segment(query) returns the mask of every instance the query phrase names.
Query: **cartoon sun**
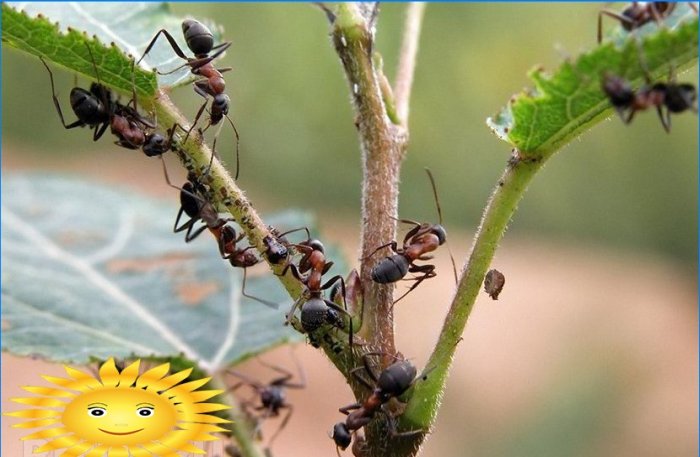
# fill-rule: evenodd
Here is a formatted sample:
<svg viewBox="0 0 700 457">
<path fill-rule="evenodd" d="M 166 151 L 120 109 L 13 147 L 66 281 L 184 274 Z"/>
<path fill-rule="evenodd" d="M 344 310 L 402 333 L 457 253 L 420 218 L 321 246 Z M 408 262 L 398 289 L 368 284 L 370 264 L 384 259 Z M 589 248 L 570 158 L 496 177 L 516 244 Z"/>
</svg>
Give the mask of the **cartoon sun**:
<svg viewBox="0 0 700 457">
<path fill-rule="evenodd" d="M 209 433 L 227 431 L 215 424 L 229 421 L 207 413 L 228 409 L 227 405 L 203 402 L 221 393 L 221 390 L 196 390 L 208 382 L 210 377 L 179 384 L 191 374 L 192 368 L 168 376 L 169 364 L 160 365 L 139 375 L 139 360 L 119 371 L 112 358 L 99 368 L 99 379 L 79 370 L 64 366 L 69 378 L 42 376 L 57 387 L 23 386 L 26 391 L 42 396 L 11 398 L 15 402 L 36 407 L 5 414 L 29 420 L 13 426 L 21 428 L 44 428 L 21 439 L 26 440 L 40 439 L 49 441 L 33 452 L 38 453 L 67 449 L 61 456 L 110 457 L 180 457 L 179 451 L 204 455 L 203 450 L 193 445 L 190 441 L 210 441 L 219 439 Z"/>
</svg>

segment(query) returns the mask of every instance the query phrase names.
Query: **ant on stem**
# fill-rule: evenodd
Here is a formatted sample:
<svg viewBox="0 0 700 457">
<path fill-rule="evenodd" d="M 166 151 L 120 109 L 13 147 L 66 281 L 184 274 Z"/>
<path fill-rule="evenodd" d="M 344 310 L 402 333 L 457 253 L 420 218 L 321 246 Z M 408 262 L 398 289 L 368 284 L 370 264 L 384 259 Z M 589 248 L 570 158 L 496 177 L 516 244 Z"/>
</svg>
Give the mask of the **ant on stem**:
<svg viewBox="0 0 700 457">
<path fill-rule="evenodd" d="M 653 21 L 660 25 L 664 19 L 670 16 L 678 4 L 678 2 L 638 2 L 634 1 L 620 13 L 605 9 L 599 11 L 598 16 L 597 41 L 599 45 L 602 41 L 602 22 L 603 16 L 607 16 L 617 20 L 625 31 L 630 32 L 639 28 Z M 698 12 L 697 6 L 692 2 L 687 2 L 696 13 Z"/>
<path fill-rule="evenodd" d="M 403 295 L 393 302 L 395 304 L 407 295 L 425 280 L 436 276 L 435 264 L 417 265 L 413 262 L 419 260 L 429 260 L 434 257 L 425 254 L 433 251 L 446 242 L 446 231 L 442 225 L 442 214 L 434 179 L 430 170 L 426 168 L 433 192 L 438 213 L 439 224 L 421 223 L 415 221 L 403 219 L 396 219 L 400 222 L 410 224 L 414 226 L 405 236 L 403 242 L 403 247 L 399 249 L 397 241 L 392 241 L 377 248 L 365 258 L 369 258 L 383 248 L 390 247 L 395 254 L 384 258 L 375 265 L 371 272 L 372 281 L 382 284 L 386 284 L 396 282 L 404 278 L 407 273 L 418 273 L 422 275 L 406 279 L 415 282 Z M 456 283 L 458 279 L 454 259 L 450 251 L 450 255 Z"/>
</svg>

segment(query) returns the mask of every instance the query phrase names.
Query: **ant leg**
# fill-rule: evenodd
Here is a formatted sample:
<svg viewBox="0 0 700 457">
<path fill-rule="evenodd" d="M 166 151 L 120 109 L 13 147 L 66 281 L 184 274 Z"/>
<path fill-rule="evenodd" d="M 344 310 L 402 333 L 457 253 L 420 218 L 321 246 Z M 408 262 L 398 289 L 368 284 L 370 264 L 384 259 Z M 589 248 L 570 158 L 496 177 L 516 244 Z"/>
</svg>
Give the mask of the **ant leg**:
<svg viewBox="0 0 700 457">
<path fill-rule="evenodd" d="M 55 94 L 55 89 L 54 80 L 52 72 L 42 57 L 39 57 L 42 63 L 45 67 L 49 73 L 52 92 L 52 96 L 54 104 L 58 113 L 62 124 L 65 129 L 71 129 L 77 127 L 83 126 L 86 124 L 79 119 L 76 121 L 68 125 L 66 125 L 58 99 Z"/>
<path fill-rule="evenodd" d="M 260 382 L 253 380 L 245 375 L 235 370 L 229 369 L 225 371 L 225 373 L 234 376 L 242 380 L 241 382 L 235 384 L 235 385 L 228 389 L 228 391 L 234 391 L 239 388 L 243 385 L 247 385 L 252 386 L 255 390 L 265 388 Z"/>
<path fill-rule="evenodd" d="M 110 124 L 109 122 L 104 122 L 102 126 L 98 129 L 96 124 L 95 129 L 93 136 L 93 141 L 98 141 L 105 132 L 107 128 Z"/>
<path fill-rule="evenodd" d="M 597 42 L 599 45 L 602 41 L 602 21 L 603 15 L 613 18 L 617 20 L 622 23 L 630 25 L 634 25 L 634 21 L 624 16 L 609 10 L 601 10 L 598 14 L 598 23 Z"/>
<path fill-rule="evenodd" d="M 335 283 L 339 281 L 341 285 L 341 293 L 343 301 L 343 310 L 334 303 L 330 301 L 326 301 L 329 306 L 344 314 L 348 317 L 349 327 L 348 341 L 351 348 L 353 345 L 353 316 L 348 312 L 346 300 L 345 301 L 346 294 L 346 290 L 344 278 L 340 275 L 336 275 L 321 286 L 321 289 L 324 290 L 331 287 Z"/>
<path fill-rule="evenodd" d="M 357 367 L 352 369 L 348 372 L 351 374 L 361 383 L 367 388 L 371 390 L 376 386 L 373 385 L 357 373 L 361 370 L 366 370 L 366 368 L 364 367 Z M 376 379 L 375 382 L 376 384 Z"/>
<path fill-rule="evenodd" d="M 208 100 L 205 100 L 204 104 L 200 107 L 190 128 L 187 132 L 187 133 L 183 141 L 185 143 L 188 139 L 192 130 L 193 130 L 199 120 L 205 109 L 208 102 Z M 197 92 L 197 90 L 195 87 L 195 91 Z M 201 92 L 200 95 L 202 95 Z"/>
<path fill-rule="evenodd" d="M 279 304 L 262 299 L 251 295 L 246 293 L 245 290 L 246 281 L 247 273 L 247 268 L 243 268 L 243 282 L 241 290 L 241 294 L 245 297 L 249 298 L 264 304 L 274 309 L 279 309 Z"/>
<path fill-rule="evenodd" d="M 390 242 L 380 246 L 373 251 L 368 255 L 360 259 L 360 260 L 364 260 L 368 259 L 374 255 L 377 252 L 382 249 L 390 246 L 393 252 L 397 252 L 397 242 L 395 241 L 391 241 L 393 242 Z"/>
<path fill-rule="evenodd" d="M 408 270 L 411 272 L 423 272 L 423 275 L 414 279 L 415 283 L 402 295 L 392 303 L 392 307 L 417 287 L 421 283 L 425 280 L 436 276 L 436 273 L 434 272 L 435 266 L 433 265 L 426 265 L 418 267 L 418 266 Z"/>
<path fill-rule="evenodd" d="M 293 411 L 293 405 L 288 404 L 283 406 L 283 407 L 288 409 L 288 413 L 285 416 L 277 430 L 270 439 L 267 445 L 268 448 L 272 446 L 272 444 L 276 437 L 280 434 L 287 424 L 292 415 Z"/>
<path fill-rule="evenodd" d="M 296 309 L 300 307 L 303 302 L 302 301 L 303 297 L 304 298 L 303 294 L 298 300 L 296 300 L 286 317 L 285 325 L 289 325 L 290 324 L 296 310 Z"/>
<path fill-rule="evenodd" d="M 204 225 L 199 228 L 193 232 L 192 233 L 193 226 L 193 224 L 187 232 L 185 238 L 185 242 L 188 243 L 192 241 L 198 237 L 202 232 L 208 228 L 207 225 Z"/>
<path fill-rule="evenodd" d="M 228 115 L 224 115 L 232 127 L 234 131 L 236 139 L 236 171 L 235 175 L 234 180 L 238 180 L 240 166 L 239 151 L 240 139 L 239 134 L 235 126 L 235 125 Z M 214 142 L 215 140 L 216 142 L 216 136 L 215 138 Z M 218 132 L 217 135 L 218 137 Z"/>
<path fill-rule="evenodd" d="M 183 52 L 175 40 L 169 32 L 165 29 L 160 29 L 156 34 L 147 47 L 144 53 L 140 59 L 136 62 L 137 66 L 150 51 L 160 35 L 163 34 L 166 38 L 170 44 L 175 53 L 180 57 L 187 60 L 187 56 Z"/>
<path fill-rule="evenodd" d="M 660 119 L 663 127 L 666 132 L 670 134 L 671 126 L 671 121 L 670 110 L 666 109 L 666 113 L 665 117 L 664 114 L 662 106 L 657 106 L 657 112 Z"/>
<path fill-rule="evenodd" d="M 190 59 L 186 65 L 191 67 L 192 72 L 208 64 L 217 58 L 227 50 L 231 46 L 232 42 L 224 42 L 211 50 L 218 49 L 215 53 L 209 56 L 198 59 Z"/>
<path fill-rule="evenodd" d="M 344 407 L 339 408 L 339 412 L 340 412 L 346 415 L 349 415 L 350 411 L 355 410 L 356 410 L 362 407 L 362 404 L 358 402 L 359 403 L 354 403 L 350 405 L 348 405 Z"/>
<path fill-rule="evenodd" d="M 293 373 L 281 367 L 264 362 L 262 359 L 258 358 L 258 362 L 262 365 L 284 375 L 283 377 L 274 380 L 269 384 L 273 385 L 277 385 L 289 388 L 302 389 L 306 387 L 306 376 L 302 366 L 299 363 L 292 350 L 290 350 L 293 359 L 297 368 L 300 380 L 298 383 L 289 383 L 288 381 L 294 377 Z"/>
</svg>

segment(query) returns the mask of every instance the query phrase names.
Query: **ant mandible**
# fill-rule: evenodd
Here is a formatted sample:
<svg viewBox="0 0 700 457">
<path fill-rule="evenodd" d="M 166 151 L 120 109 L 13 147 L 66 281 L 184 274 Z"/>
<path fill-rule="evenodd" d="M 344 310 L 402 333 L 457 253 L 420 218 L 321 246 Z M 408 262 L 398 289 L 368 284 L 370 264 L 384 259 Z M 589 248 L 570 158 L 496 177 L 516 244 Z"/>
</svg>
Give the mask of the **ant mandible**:
<svg viewBox="0 0 700 457">
<path fill-rule="evenodd" d="M 620 13 L 604 9 L 598 13 L 598 20 L 597 41 L 600 45 L 602 41 L 602 20 L 603 16 L 607 16 L 617 20 L 625 31 L 629 32 L 637 29 L 652 21 L 654 21 L 660 24 L 662 20 L 670 16 L 678 4 L 677 2 L 633 2 Z M 697 6 L 692 2 L 687 2 L 694 11 L 697 12 Z"/>
<path fill-rule="evenodd" d="M 205 110 L 208 96 L 213 98 L 210 115 L 209 123 L 202 131 L 206 131 L 210 126 L 218 124 L 225 116 L 233 129 L 236 139 L 236 174 L 234 179 L 238 179 L 239 157 L 239 146 L 240 138 L 235 125 L 228 116 L 230 99 L 224 92 L 225 88 L 225 80 L 222 73 L 231 70 L 231 68 L 216 69 L 212 62 L 230 47 L 232 43 L 228 42 L 221 43 L 215 46 L 212 32 L 203 24 L 193 19 L 188 19 L 182 22 L 183 33 L 189 49 L 195 54 L 195 58 L 187 57 L 170 33 L 165 29 L 159 30 L 148 45 L 143 55 L 136 64 L 140 63 L 150 51 L 161 34 L 166 37 L 174 52 L 186 62 L 170 71 L 165 73 L 157 72 L 163 75 L 172 73 L 186 66 L 190 67 L 190 72 L 203 78 L 194 81 L 193 86 L 196 93 L 205 98 L 204 104 L 200 107 L 186 136 L 185 141 Z M 215 135 L 212 150 L 216 150 L 216 143 L 220 129 Z M 215 50 L 214 54 L 208 55 Z"/>
<path fill-rule="evenodd" d="M 346 421 L 335 424 L 331 437 L 334 441 L 339 456 L 338 448 L 345 450 L 351 443 L 353 434 L 372 420 L 377 412 L 384 412 L 381 407 L 392 398 L 399 397 L 413 385 L 416 379 L 417 371 L 415 367 L 409 360 L 398 360 L 387 367 L 377 377 L 369 364 L 369 355 L 383 355 L 379 353 L 368 353 L 363 355 L 363 367 L 356 368 L 351 371 L 359 381 L 373 391 L 365 401 L 351 404 L 339 409 L 339 411 L 347 416 Z M 356 371 L 364 369 L 373 381 L 374 386 L 358 375 Z M 400 435 L 394 428 L 395 424 L 390 421 L 391 434 Z M 418 431 L 408 431 L 400 434 L 407 435 L 418 433 Z"/>
<path fill-rule="evenodd" d="M 418 286 L 422 281 L 436 276 L 435 265 L 430 264 L 422 265 L 415 265 L 416 260 L 429 260 L 433 257 L 425 254 L 433 251 L 446 242 L 446 231 L 442 225 L 442 215 L 434 179 L 430 170 L 426 169 L 430 181 L 438 212 L 439 224 L 420 223 L 410 220 L 398 219 L 399 222 L 415 225 L 405 236 L 403 242 L 403 247 L 399 249 L 396 240 L 378 247 L 366 259 L 370 257 L 383 248 L 390 247 L 395 254 L 384 258 L 374 266 L 371 272 L 372 281 L 382 284 L 386 284 L 398 281 L 405 277 L 407 273 L 419 273 L 423 275 L 407 279 L 415 281 L 413 285 L 400 297 L 394 301 L 394 305 Z M 456 283 L 458 278 L 453 257 L 450 253 Z"/>
<path fill-rule="evenodd" d="M 267 447 L 269 448 L 277 437 L 283 430 L 289 421 L 293 413 L 294 407 L 286 400 L 286 389 L 302 389 L 306 387 L 306 377 L 303 368 L 292 352 L 292 357 L 297 369 L 299 382 L 290 382 L 294 375 L 284 368 L 266 363 L 260 359 L 257 361 L 262 365 L 275 371 L 282 375 L 265 384 L 252 380 L 238 372 L 229 369 L 227 373 L 243 380 L 232 387 L 229 391 L 234 391 L 245 385 L 251 387 L 260 401 L 260 405 L 254 406 L 253 410 L 262 412 L 258 419 L 256 427 L 256 433 L 263 421 L 271 417 L 278 417 L 281 410 L 287 410 L 286 414 L 279 426 L 268 442 Z M 251 404 L 253 399 L 243 402 L 244 407 Z"/>
</svg>

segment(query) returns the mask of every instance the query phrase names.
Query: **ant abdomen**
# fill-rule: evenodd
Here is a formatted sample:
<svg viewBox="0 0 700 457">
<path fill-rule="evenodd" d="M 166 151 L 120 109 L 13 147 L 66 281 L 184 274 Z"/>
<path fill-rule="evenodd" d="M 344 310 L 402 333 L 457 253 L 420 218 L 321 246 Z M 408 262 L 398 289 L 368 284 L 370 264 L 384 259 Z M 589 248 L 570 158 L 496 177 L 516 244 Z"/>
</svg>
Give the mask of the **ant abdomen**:
<svg viewBox="0 0 700 457">
<path fill-rule="evenodd" d="M 99 98 L 93 93 L 78 87 L 74 87 L 70 93 L 70 104 L 76 116 L 87 125 L 93 125 L 109 121 L 109 112 Z"/>
<path fill-rule="evenodd" d="M 203 24 L 193 19 L 189 19 L 182 22 L 182 27 L 183 33 L 189 48 L 195 55 L 206 55 L 213 49 L 214 39 L 212 32 Z"/>
<path fill-rule="evenodd" d="M 373 281 L 382 284 L 392 283 L 397 281 L 404 277 L 408 273 L 409 265 L 409 260 L 403 255 L 399 254 L 395 254 L 381 260 L 371 271 L 371 277 Z"/>
<path fill-rule="evenodd" d="M 319 298 L 312 298 L 303 304 L 301 315 L 301 320 L 302 328 L 307 332 L 313 332 L 328 322 L 328 307 L 323 299 Z"/>
<path fill-rule="evenodd" d="M 679 113 L 692 108 L 697 98 L 696 88 L 691 84 L 686 83 L 674 86 L 668 86 L 666 91 L 664 103 L 670 112 Z"/>
<path fill-rule="evenodd" d="M 396 362 L 391 365 L 382 371 L 377 382 L 378 387 L 386 394 L 390 396 L 398 396 L 404 393 L 411 385 L 417 373 L 415 366 L 410 362 L 405 360 Z"/>
<path fill-rule="evenodd" d="M 352 435 L 348 428 L 344 422 L 339 422 L 333 427 L 333 431 L 331 436 L 335 443 L 341 450 L 345 450 L 351 443 L 352 439 Z"/>
</svg>

